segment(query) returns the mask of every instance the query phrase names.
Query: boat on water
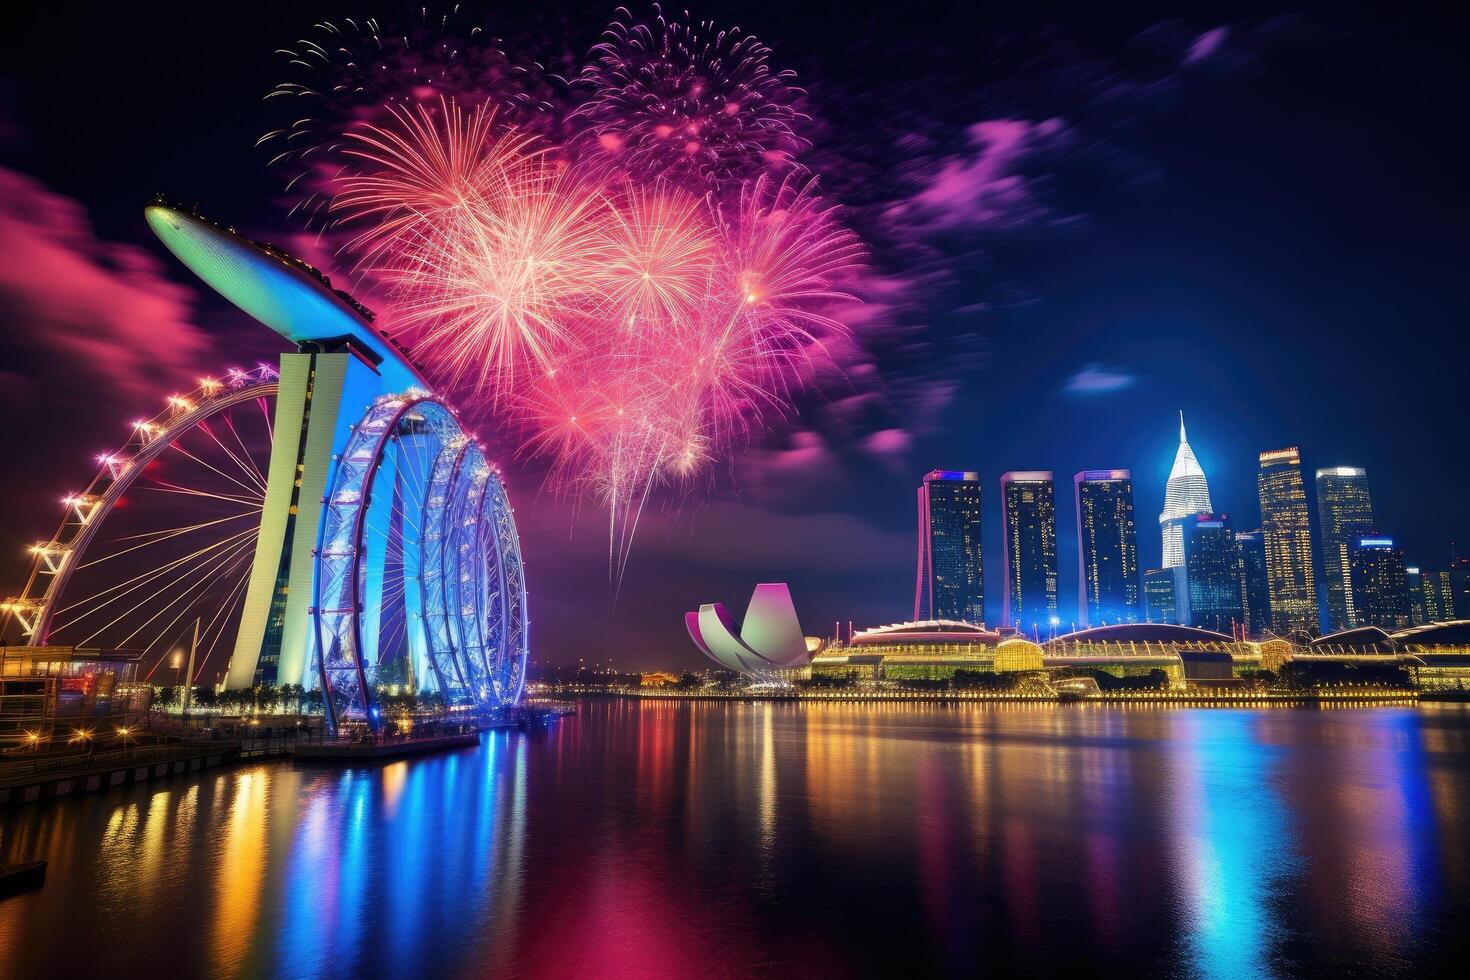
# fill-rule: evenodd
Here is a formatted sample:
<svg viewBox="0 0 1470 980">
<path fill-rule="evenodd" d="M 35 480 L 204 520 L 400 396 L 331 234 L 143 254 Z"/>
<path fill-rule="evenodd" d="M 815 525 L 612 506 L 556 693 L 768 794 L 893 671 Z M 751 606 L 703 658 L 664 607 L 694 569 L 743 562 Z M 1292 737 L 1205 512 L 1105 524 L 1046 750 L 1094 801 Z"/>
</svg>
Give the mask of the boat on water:
<svg viewBox="0 0 1470 980">
<path fill-rule="evenodd" d="M 21 892 L 38 888 L 43 885 L 47 866 L 47 861 L 33 861 L 7 865 L 0 865 L 0 898 L 7 897 Z"/>
</svg>

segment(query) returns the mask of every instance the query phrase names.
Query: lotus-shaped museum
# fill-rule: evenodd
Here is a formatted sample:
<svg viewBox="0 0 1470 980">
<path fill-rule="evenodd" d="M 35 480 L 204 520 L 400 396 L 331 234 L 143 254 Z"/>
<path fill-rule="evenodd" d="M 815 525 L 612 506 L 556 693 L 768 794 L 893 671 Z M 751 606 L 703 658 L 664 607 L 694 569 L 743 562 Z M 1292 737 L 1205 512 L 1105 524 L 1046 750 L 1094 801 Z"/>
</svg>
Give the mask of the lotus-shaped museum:
<svg viewBox="0 0 1470 980">
<path fill-rule="evenodd" d="M 723 603 L 703 604 L 698 611 L 685 613 L 685 622 L 692 640 L 703 653 L 722 667 L 742 673 L 758 675 L 805 666 L 820 645 L 820 640 L 803 636 L 788 586 L 784 583 L 760 583 L 755 588 L 738 635 L 732 618 Z"/>
</svg>

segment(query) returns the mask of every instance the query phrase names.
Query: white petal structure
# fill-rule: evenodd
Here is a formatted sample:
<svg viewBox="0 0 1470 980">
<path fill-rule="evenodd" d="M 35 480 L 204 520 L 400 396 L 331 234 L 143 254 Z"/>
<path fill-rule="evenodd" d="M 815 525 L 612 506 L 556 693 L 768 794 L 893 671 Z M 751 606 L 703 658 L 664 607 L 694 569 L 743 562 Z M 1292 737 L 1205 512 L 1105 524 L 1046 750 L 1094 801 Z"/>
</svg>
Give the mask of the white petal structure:
<svg viewBox="0 0 1470 980">
<path fill-rule="evenodd" d="M 748 606 L 744 622 L 737 637 L 733 620 L 723 603 L 703 604 L 698 611 L 685 613 L 685 622 L 692 640 L 703 653 L 722 667 L 747 674 L 758 674 L 802 666 L 810 660 L 814 649 L 802 632 L 788 586 L 784 583 L 761 583 L 756 586 Z"/>
</svg>

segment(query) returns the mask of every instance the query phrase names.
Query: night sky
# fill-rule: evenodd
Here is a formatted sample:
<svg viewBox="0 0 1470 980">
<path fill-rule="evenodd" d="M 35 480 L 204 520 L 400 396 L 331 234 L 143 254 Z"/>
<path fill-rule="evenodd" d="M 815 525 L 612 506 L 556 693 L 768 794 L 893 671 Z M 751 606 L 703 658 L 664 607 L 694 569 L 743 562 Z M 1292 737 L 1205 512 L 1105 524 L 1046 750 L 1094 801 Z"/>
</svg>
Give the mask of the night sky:
<svg viewBox="0 0 1470 980">
<path fill-rule="evenodd" d="M 1071 475 L 1084 467 L 1133 469 L 1143 566 L 1159 564 L 1158 517 L 1182 408 L 1216 504 L 1242 529 L 1257 526 L 1255 454 L 1285 445 L 1301 446 L 1305 468 L 1357 464 L 1368 468 L 1380 529 L 1402 541 L 1411 565 L 1446 568 L 1454 540 L 1470 551 L 1463 300 L 1470 204 L 1464 185 L 1466 83 L 1458 29 L 1406 8 L 1390 21 L 1348 11 L 1195 5 L 1185 20 L 1169 7 L 1010 5 L 958 14 L 946 4 L 708 3 L 693 13 L 746 27 L 773 46 L 776 65 L 797 70 L 816 144 L 809 159 L 873 252 L 868 308 L 856 331 L 869 353 L 856 376 L 800 398 L 794 416 L 727 464 L 699 498 L 659 503 L 644 519 L 619 596 L 611 594 L 600 514 L 538 492 L 541 476 L 507 461 L 529 564 L 534 658 L 692 667 L 701 661 L 683 633 L 682 612 L 719 599 L 739 613 L 755 581 L 789 581 L 808 634 L 907 618 L 913 603 L 915 486 L 929 468 L 978 469 L 984 478 L 988 618 L 1000 620 L 1000 473 L 1047 468 L 1057 472 L 1063 620 L 1077 607 Z M 179 383 L 225 364 L 281 350 L 273 335 L 204 289 L 146 231 L 141 207 L 160 190 L 262 240 L 289 243 L 298 233 L 255 138 L 280 121 L 260 98 L 282 74 L 274 49 L 293 42 L 316 20 L 360 12 L 389 18 L 394 5 L 25 5 L 0 72 L 0 393 L 8 413 L 5 534 L 16 543 L 0 570 L 12 593 L 24 573 L 22 546 L 50 533 L 59 495 L 85 480 L 90 455 L 121 440 L 126 423 Z M 593 44 L 612 7 L 569 4 L 535 22 L 505 19 L 506 32 L 576 56 Z"/>
</svg>

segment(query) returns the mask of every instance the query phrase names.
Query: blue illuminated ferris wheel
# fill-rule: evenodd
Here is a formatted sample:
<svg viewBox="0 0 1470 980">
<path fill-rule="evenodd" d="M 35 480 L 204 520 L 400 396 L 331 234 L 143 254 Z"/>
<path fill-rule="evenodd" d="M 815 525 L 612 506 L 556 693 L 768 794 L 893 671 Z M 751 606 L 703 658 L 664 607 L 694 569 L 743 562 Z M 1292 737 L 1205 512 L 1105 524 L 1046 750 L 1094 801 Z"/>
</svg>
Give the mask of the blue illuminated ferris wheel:
<svg viewBox="0 0 1470 980">
<path fill-rule="evenodd" d="M 449 404 L 434 394 L 399 346 L 371 326 L 371 315 L 303 261 L 157 201 L 144 211 L 150 227 L 183 263 L 234 304 L 294 343 L 278 365 L 201 381 L 200 390 L 171 397 L 165 413 L 135 423 L 129 443 L 98 458 L 100 468 L 84 492 L 68 495 L 59 531 L 33 548 L 34 568 L 23 592 L 5 603 L 7 617 L 30 643 L 112 646 L 141 650 L 150 672 L 166 659 L 183 625 L 194 622 L 209 650 L 230 651 L 224 686 L 293 685 L 321 688 L 328 728 L 380 727 L 379 692 L 437 691 L 448 704 L 486 710 L 514 706 L 522 697 L 529 644 L 526 583 L 517 530 L 501 473 Z M 166 501 L 150 519 L 147 490 Z"/>
</svg>

